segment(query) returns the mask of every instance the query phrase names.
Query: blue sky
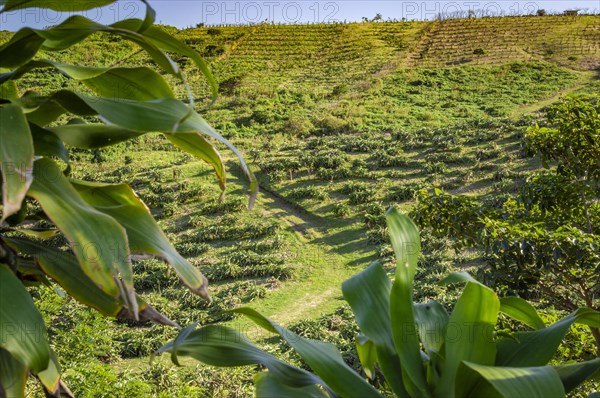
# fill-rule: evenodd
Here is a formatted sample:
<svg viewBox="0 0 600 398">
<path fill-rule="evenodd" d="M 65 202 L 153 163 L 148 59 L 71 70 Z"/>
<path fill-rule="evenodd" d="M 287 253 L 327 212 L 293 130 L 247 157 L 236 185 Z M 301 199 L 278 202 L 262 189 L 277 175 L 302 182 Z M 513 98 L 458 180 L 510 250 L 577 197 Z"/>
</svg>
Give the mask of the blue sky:
<svg viewBox="0 0 600 398">
<path fill-rule="evenodd" d="M 478 14 L 525 14 L 532 13 L 539 9 L 556 12 L 577 8 L 590 10 L 596 12 L 600 12 L 600 0 L 566 1 L 562 0 L 528 1 L 503 0 L 497 1 L 480 0 L 432 1 L 362 1 L 354 0 L 332 1 L 299 0 L 293 1 L 266 0 L 246 1 L 150 0 L 150 4 L 157 10 L 157 22 L 183 28 L 193 26 L 200 22 L 210 25 L 219 24 L 238 24 L 259 23 L 265 20 L 286 23 L 327 22 L 344 21 L 360 21 L 362 17 L 372 17 L 379 13 L 386 19 L 433 19 L 438 13 L 446 14 L 459 12 L 466 13 L 471 9 Z M 59 13 L 49 10 L 30 9 L 15 11 L 0 15 L 0 30 L 15 30 L 23 26 L 42 27 L 58 23 L 74 13 Z M 145 8 L 139 0 L 121 0 L 116 3 L 106 7 L 89 11 L 83 14 L 89 18 L 104 23 L 111 23 L 119 19 L 142 16 Z"/>
</svg>

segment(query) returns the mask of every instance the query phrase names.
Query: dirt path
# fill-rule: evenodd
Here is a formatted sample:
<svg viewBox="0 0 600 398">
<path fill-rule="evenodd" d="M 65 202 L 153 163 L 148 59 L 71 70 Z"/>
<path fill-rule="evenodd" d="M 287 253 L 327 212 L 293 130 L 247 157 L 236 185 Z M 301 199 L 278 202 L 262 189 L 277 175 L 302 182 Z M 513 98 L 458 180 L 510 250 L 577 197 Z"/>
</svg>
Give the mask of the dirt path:
<svg viewBox="0 0 600 398">
<path fill-rule="evenodd" d="M 291 262 L 295 264 L 297 268 L 295 276 L 292 280 L 283 282 L 281 286 L 262 299 L 252 302 L 250 306 L 283 325 L 287 325 L 301 319 L 310 318 L 332 311 L 344 303 L 341 290 L 341 283 L 362 269 L 374 259 L 374 250 L 366 243 L 362 229 L 353 220 L 327 219 L 306 211 L 281 197 L 263 186 L 257 205 L 266 217 L 273 217 L 287 226 L 286 231 L 292 254 Z M 249 322 L 239 318 L 232 324 L 246 328 Z M 350 251 L 348 245 L 354 249 Z"/>
</svg>

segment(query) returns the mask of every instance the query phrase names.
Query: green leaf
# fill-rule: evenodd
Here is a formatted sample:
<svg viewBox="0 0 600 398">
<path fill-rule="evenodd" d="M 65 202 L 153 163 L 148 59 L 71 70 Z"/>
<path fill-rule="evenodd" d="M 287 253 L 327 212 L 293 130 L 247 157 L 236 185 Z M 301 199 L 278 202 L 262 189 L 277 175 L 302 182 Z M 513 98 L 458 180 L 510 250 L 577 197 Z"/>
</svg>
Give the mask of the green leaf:
<svg viewBox="0 0 600 398">
<path fill-rule="evenodd" d="M 72 92 L 67 90 L 61 90 L 54 93 L 50 96 L 42 96 L 35 93 L 27 93 L 17 101 L 12 101 L 23 107 L 28 121 L 39 126 L 44 127 L 55 121 L 62 115 L 68 112 L 81 116 L 93 116 L 98 115 L 96 111 L 88 106 L 79 96 Z"/>
<path fill-rule="evenodd" d="M 300 356 L 307 364 L 326 384 L 332 391 L 341 396 L 382 397 L 377 391 L 345 363 L 337 348 L 331 344 L 315 340 L 306 339 L 290 331 L 271 321 L 257 312 L 249 308 L 241 307 L 226 312 L 243 314 L 258 325 L 271 332 L 279 334 Z"/>
<path fill-rule="evenodd" d="M 566 394 L 572 391 L 586 380 L 596 374 L 600 371 L 600 358 L 594 359 L 580 363 L 576 363 L 565 365 L 553 365 L 554 370 L 558 373 L 564 387 Z"/>
<path fill-rule="evenodd" d="M 97 210 L 110 216 L 122 225 L 126 230 L 131 252 L 140 252 L 159 256 L 171 264 L 184 284 L 194 293 L 210 301 L 207 288 L 208 282 L 201 272 L 181 256 L 170 243 L 153 218 L 145 205 L 127 184 L 110 185 L 80 181 L 71 181 L 72 185 L 83 199 Z"/>
<path fill-rule="evenodd" d="M 55 156 L 67 163 L 69 163 L 69 157 L 68 152 L 63 142 L 64 140 L 59 139 L 55 134 L 34 124 L 30 123 L 29 125 L 33 141 L 35 156 L 46 156 L 50 157 Z"/>
<path fill-rule="evenodd" d="M 160 98 L 175 98 L 169 85 L 161 75 L 149 68 L 145 67 L 91 67 L 65 64 L 49 60 L 43 59 L 31 61 L 11 72 L 0 75 L 0 83 L 9 80 L 18 79 L 31 70 L 42 68 L 53 68 L 73 79 L 80 81 L 94 91 L 97 95 L 102 97 L 131 99 L 144 101 Z"/>
<path fill-rule="evenodd" d="M 82 80 L 84 84 L 92 89 L 99 96 L 103 97 L 120 98 L 144 101 L 160 98 L 175 98 L 171 88 L 161 75 L 150 69 L 145 67 L 138 67 L 134 68 L 112 68 L 94 78 Z"/>
<path fill-rule="evenodd" d="M 59 396 L 60 384 L 60 365 L 58 360 L 54 352 L 50 349 L 50 359 L 49 363 L 48 368 L 42 371 L 37 373 L 37 376 L 44 387 L 52 396 Z"/>
<path fill-rule="evenodd" d="M 182 330 L 183 338 L 177 338 L 177 344 L 171 342 L 160 348 L 157 353 L 171 352 L 173 356 L 189 356 L 203 363 L 214 366 L 224 366 L 228 367 L 261 364 L 265 366 L 278 381 L 292 387 L 301 387 L 324 383 L 319 378 L 308 372 L 283 362 L 274 356 L 256 347 L 243 335 L 236 330 L 219 325 L 208 325 L 196 330 Z"/>
<path fill-rule="evenodd" d="M 512 338 L 502 338 L 497 343 L 498 354 L 496 360 L 496 365 L 503 366 L 539 366 L 546 365 L 555 354 L 563 339 L 566 333 L 573 323 L 579 323 L 594 327 L 600 323 L 600 312 L 585 308 L 581 308 L 555 323 L 543 329 L 534 331 L 516 332 Z"/>
<path fill-rule="evenodd" d="M 197 133 L 201 132 L 223 143 L 238 156 L 243 172 L 249 177 L 251 195 L 249 203 L 249 208 L 253 206 L 258 190 L 257 180 L 246 164 L 242 155 L 231 143 L 219 134 L 198 114 L 181 102 L 173 99 L 162 99 L 151 101 L 114 100 L 105 98 L 91 97 L 80 95 L 79 97 L 109 122 L 127 129 L 147 132 L 160 131 L 166 133 Z M 219 174 L 218 167 L 214 169 Z M 181 139 L 181 134 L 177 136 Z"/>
<path fill-rule="evenodd" d="M 16 106 L 2 106 L 0 110 L 0 154 L 2 178 L 3 212 L 0 224 L 8 217 L 18 212 L 32 182 L 32 174 L 34 154 L 34 147 L 28 123 L 21 109 Z"/>
<path fill-rule="evenodd" d="M 465 368 L 476 374 L 482 382 L 480 382 L 475 390 L 471 391 L 469 396 L 482 397 L 500 397 L 523 398 L 555 398 L 565 397 L 565 392 L 559 376 L 553 368 L 549 366 L 537 367 L 506 367 L 486 366 L 468 362 L 464 362 Z"/>
<path fill-rule="evenodd" d="M 57 11 L 67 11 L 71 12 L 76 11 L 84 11 L 99 7 L 102 7 L 110 4 L 116 2 L 116 0 L 96 0 L 72 3 L 48 0 L 0 0 L 0 6 L 3 6 L 2 12 L 5 12 L 13 10 L 29 8 L 45 8 Z"/>
<path fill-rule="evenodd" d="M 33 301 L 21 282 L 6 265 L 0 263 L 0 300 L 2 311 L 0 311 L 0 347 L 9 352 L 12 356 L 34 372 L 37 373 L 47 368 L 49 363 L 49 347 L 44 322 Z"/>
<path fill-rule="evenodd" d="M 446 285 L 458 283 L 463 283 L 470 282 L 480 284 L 477 280 L 472 277 L 468 272 L 460 271 L 462 272 L 454 272 L 445 277 L 445 278 L 438 283 L 441 285 Z"/>
<path fill-rule="evenodd" d="M 13 68 L 18 66 L 32 58 L 33 58 L 44 42 L 44 38 L 39 36 L 34 29 L 28 28 L 23 28 L 13 35 L 9 41 L 0 46 L 0 67 L 7 68 Z"/>
<path fill-rule="evenodd" d="M 116 126 L 101 124 L 92 124 L 74 123 L 52 127 L 47 127 L 46 130 L 57 136 L 63 141 L 68 144 L 78 148 L 83 148 L 90 149 L 103 147 L 111 145 L 137 137 L 144 133 L 129 130 Z"/>
<path fill-rule="evenodd" d="M 536 311 L 526 300 L 515 296 L 508 296 L 500 299 L 500 311 L 514 319 L 522 322 L 533 329 L 537 330 L 545 328 L 545 324 Z"/>
<path fill-rule="evenodd" d="M 323 398 L 328 396 L 324 391 L 320 389 L 315 385 L 311 385 L 300 387 L 292 387 L 282 383 L 270 372 L 261 372 L 254 375 L 255 389 L 256 389 L 255 394 L 257 397 L 274 398 L 280 397 L 291 398 Z"/>
<path fill-rule="evenodd" d="M 49 51 L 58 51 L 66 49 L 80 42 L 95 32 L 108 32 L 120 36 L 137 44 L 144 49 L 157 64 L 166 72 L 181 78 L 181 72 L 171 58 L 142 35 L 134 31 L 124 29 L 115 24 L 111 26 L 102 25 L 81 16 L 75 15 L 53 27 L 41 30 L 28 28 L 21 29 L 7 42 L 0 47 L 0 67 L 16 68 L 32 59 L 41 47 Z M 137 22 L 138 28 L 143 22 L 139 20 L 128 20 Z"/>
<path fill-rule="evenodd" d="M 377 362 L 377 352 L 376 347 L 372 340 L 368 339 L 365 335 L 360 334 L 356 336 L 356 348 L 359 359 L 363 369 L 365 373 L 370 380 L 374 379 L 375 371 L 375 366 Z"/>
<path fill-rule="evenodd" d="M 414 304 L 414 310 L 415 320 L 417 327 L 417 331 L 424 348 L 431 353 L 432 352 L 440 353 L 441 349 L 443 345 L 449 319 L 449 315 L 443 306 L 438 301 L 432 301 L 425 304 Z"/>
<path fill-rule="evenodd" d="M 413 308 L 413 281 L 416 271 L 417 263 L 420 252 L 420 238 L 418 229 L 409 217 L 401 214 L 396 209 L 392 208 L 385 214 L 392 246 L 396 257 L 396 268 L 395 279 L 391 288 L 390 309 L 392 329 L 395 344 L 403 371 L 417 390 L 419 395 L 427 397 L 431 395 L 427 385 L 415 323 Z M 412 395 L 416 394 L 409 388 L 408 390 Z"/>
<path fill-rule="evenodd" d="M 496 324 L 500 305 L 498 298 L 492 290 L 479 283 L 468 282 L 455 306 L 449 320 L 444 341 L 445 353 L 443 366 L 441 372 L 441 378 L 436 395 L 453 395 L 455 388 L 467 386 L 473 381 L 458 373 L 460 364 L 464 361 L 472 362 L 482 365 L 493 365 L 496 357 L 496 348 L 494 340 L 494 328 Z"/>
<path fill-rule="evenodd" d="M 366 269 L 347 280 L 342 285 L 342 290 L 344 297 L 352 309 L 362 334 L 377 347 L 376 353 L 382 370 L 388 382 L 398 396 L 408 396 L 402 380 L 402 371 L 399 359 L 393 339 L 390 312 L 390 295 L 392 283 L 380 263 L 375 262 Z"/>
<path fill-rule="evenodd" d="M 200 135 L 196 133 L 174 133 L 166 135 L 170 142 L 182 150 L 198 158 L 203 160 L 213 166 L 219 182 L 220 187 L 223 192 L 225 191 L 226 180 L 225 171 L 220 154 L 213 145 Z"/>
<path fill-rule="evenodd" d="M 215 78 L 204 60 L 197 51 L 165 32 L 160 27 L 152 26 L 141 33 L 145 38 L 153 43 L 154 45 L 163 50 L 190 57 L 207 80 L 212 92 L 213 100 L 218 95 L 218 86 Z"/>
<path fill-rule="evenodd" d="M 75 299 L 85 305 L 94 308 L 104 315 L 115 317 L 119 312 L 121 308 L 118 300 L 99 289 L 94 283 L 81 269 L 77 260 L 73 255 L 28 239 L 10 238 L 4 238 L 8 245 L 19 252 L 33 256 L 36 258 L 43 271 L 54 280 Z"/>
<path fill-rule="evenodd" d="M 110 296 L 116 298 L 120 295 L 125 301 L 132 313 L 137 315 L 138 307 L 133 288 L 133 275 L 130 262 L 127 238 L 123 227 L 111 217 L 95 209 L 84 201 L 62 173 L 59 167 L 52 161 L 45 158 L 36 161 L 34 165 L 34 181 L 28 193 L 32 197 L 38 201 L 45 213 L 59 229 L 63 232 L 76 256 L 83 271 L 100 289 Z"/>
<path fill-rule="evenodd" d="M 92 280 L 83 272 L 74 256 L 70 254 L 38 242 L 20 238 L 7 238 L 2 239 L 11 247 L 20 252 L 34 257 L 43 271 L 60 285 L 68 294 L 81 303 L 98 311 L 104 315 L 114 317 L 128 319 L 136 319 L 125 306 L 122 299 L 110 296 L 98 288 Z M 137 300 L 139 308 L 139 317 L 156 323 L 173 326 L 177 326 L 176 324 L 157 311 L 138 296 Z"/>
<path fill-rule="evenodd" d="M 0 396 L 4 397 L 19 398 L 25 398 L 25 388 L 27 377 L 27 369 L 21 362 L 17 360 L 7 351 L 0 348 Z"/>
<path fill-rule="evenodd" d="M 0 98 L 6 99 L 13 98 L 17 98 L 18 96 L 18 91 L 15 82 L 11 81 L 4 83 L 0 83 Z"/>
</svg>

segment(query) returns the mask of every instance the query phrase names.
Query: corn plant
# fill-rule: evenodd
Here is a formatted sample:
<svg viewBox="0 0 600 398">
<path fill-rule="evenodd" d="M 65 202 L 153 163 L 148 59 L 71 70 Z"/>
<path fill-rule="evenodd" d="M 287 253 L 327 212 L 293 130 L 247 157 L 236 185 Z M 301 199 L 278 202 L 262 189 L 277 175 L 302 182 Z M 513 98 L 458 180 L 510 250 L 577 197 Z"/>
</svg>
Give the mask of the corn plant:
<svg viewBox="0 0 600 398">
<path fill-rule="evenodd" d="M 182 72 L 168 54 L 176 54 L 190 58 L 204 75 L 216 96 L 216 82 L 203 59 L 189 47 L 154 25 L 155 11 L 145 2 L 145 19 L 127 19 L 106 26 L 80 16 L 73 16 L 58 25 L 44 29 L 22 28 L 0 47 L 0 152 L 2 183 L 2 212 L 0 223 L 0 397 L 23 397 L 28 374 L 36 375 L 48 396 L 71 395 L 61 380 L 58 360 L 50 347 L 43 320 L 25 286 L 52 280 L 75 299 L 107 316 L 120 318 L 143 319 L 176 326 L 137 295 L 134 289 L 131 254 L 142 253 L 158 257 L 171 265 L 183 283 L 194 293 L 209 300 L 207 281 L 200 271 L 177 253 L 151 215 L 147 207 L 127 184 L 116 185 L 79 181 L 69 177 L 69 148 L 94 149 L 111 145 L 149 133 L 163 133 L 173 145 L 207 162 L 213 167 L 221 189 L 225 190 L 225 170 L 219 152 L 210 140 L 221 141 L 237 154 L 255 192 L 256 183 L 238 151 L 209 125 L 193 108 L 193 96 Z M 131 41 L 139 46 L 159 68 L 183 82 L 189 93 L 189 104 L 176 99 L 168 83 L 157 71 L 146 67 L 113 67 L 105 68 L 63 64 L 42 57 L 47 52 L 67 50 L 96 32 Z M 23 76 L 39 68 L 62 74 L 78 83 L 77 90 L 62 89 L 46 95 L 29 92 L 21 93 L 19 82 Z M 115 1 L 80 2 L 65 4 L 61 2 L 6 0 L 0 13 L 32 7 L 51 9 L 55 11 L 81 11 L 110 4 Z M 42 239 L 61 234 L 71 251 L 57 250 Z"/>
<path fill-rule="evenodd" d="M 260 397 L 290 396 L 317 397 L 380 397 L 384 396 L 369 382 L 379 372 L 384 376 L 387 390 L 401 397 L 562 397 L 600 370 L 600 358 L 585 362 L 560 365 L 548 365 L 568 329 L 575 323 L 600 326 L 600 312 L 587 308 L 580 308 L 552 325 L 546 325 L 537 312 L 528 302 L 518 297 L 499 298 L 493 291 L 463 272 L 454 273 L 443 279 L 442 284 L 466 284 L 450 315 L 439 302 L 413 303 L 413 283 L 420 251 L 419 230 L 409 218 L 392 209 L 386 215 L 388 229 L 397 264 L 393 283 L 379 262 L 343 283 L 342 290 L 355 315 L 360 332 L 355 341 L 365 377 L 351 369 L 343 360 L 337 348 L 329 343 L 304 338 L 268 319 L 250 308 L 238 308 L 229 312 L 242 314 L 267 331 L 280 336 L 295 350 L 314 373 L 298 368 L 258 348 L 237 330 L 219 325 L 208 325 L 196 330 L 195 324 L 184 329 L 174 341 L 159 349 L 159 353 L 169 352 L 173 361 L 178 364 L 178 356 L 189 356 L 207 364 L 217 366 L 236 366 L 260 364 L 267 370 L 255 375 L 256 395 Z M 500 312 L 529 328 L 508 334 L 495 332 Z"/>
</svg>

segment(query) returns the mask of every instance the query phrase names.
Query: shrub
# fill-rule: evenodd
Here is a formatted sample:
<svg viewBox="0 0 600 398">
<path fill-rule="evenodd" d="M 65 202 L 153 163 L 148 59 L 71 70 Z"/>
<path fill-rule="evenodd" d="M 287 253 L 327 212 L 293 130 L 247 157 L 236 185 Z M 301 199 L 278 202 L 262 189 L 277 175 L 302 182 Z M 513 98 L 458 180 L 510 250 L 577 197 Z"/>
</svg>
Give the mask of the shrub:
<svg viewBox="0 0 600 398">
<path fill-rule="evenodd" d="M 292 199 L 298 200 L 299 199 L 310 199 L 325 200 L 329 198 L 328 194 L 324 187 L 311 185 L 311 186 L 300 187 L 290 190 L 287 196 Z"/>
</svg>

